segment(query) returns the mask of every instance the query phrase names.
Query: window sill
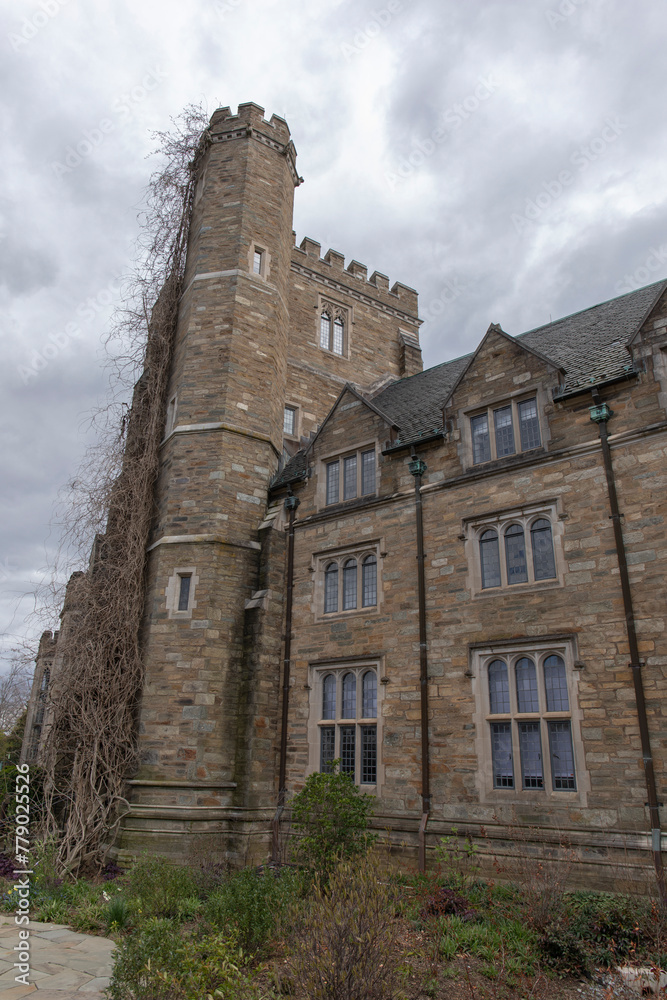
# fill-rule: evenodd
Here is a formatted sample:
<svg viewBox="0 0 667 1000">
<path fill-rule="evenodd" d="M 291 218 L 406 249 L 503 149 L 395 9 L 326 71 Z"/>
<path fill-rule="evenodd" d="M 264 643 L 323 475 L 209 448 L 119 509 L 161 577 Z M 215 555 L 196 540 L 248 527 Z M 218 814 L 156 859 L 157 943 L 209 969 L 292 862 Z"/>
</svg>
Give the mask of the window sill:
<svg viewBox="0 0 667 1000">
<path fill-rule="evenodd" d="M 337 621 L 357 616 L 362 617 L 367 617 L 379 613 L 379 609 L 378 605 L 368 607 L 351 609 L 344 611 L 331 612 L 327 613 L 322 613 L 315 618 L 317 622 Z"/>
<path fill-rule="evenodd" d="M 547 454 L 547 449 L 543 446 L 518 452 L 512 455 L 499 459 L 493 459 L 489 461 L 476 463 L 470 462 L 465 471 L 472 472 L 496 471 L 506 468 L 510 468 L 523 462 L 537 458 L 544 454 Z"/>
<path fill-rule="evenodd" d="M 515 584 L 498 587 L 480 589 L 474 593 L 473 598 L 501 596 L 505 597 L 513 593 L 522 593 L 526 591 L 543 590 L 549 590 L 565 586 L 562 580 L 556 578 L 551 580 L 529 582 L 521 584 Z"/>
</svg>

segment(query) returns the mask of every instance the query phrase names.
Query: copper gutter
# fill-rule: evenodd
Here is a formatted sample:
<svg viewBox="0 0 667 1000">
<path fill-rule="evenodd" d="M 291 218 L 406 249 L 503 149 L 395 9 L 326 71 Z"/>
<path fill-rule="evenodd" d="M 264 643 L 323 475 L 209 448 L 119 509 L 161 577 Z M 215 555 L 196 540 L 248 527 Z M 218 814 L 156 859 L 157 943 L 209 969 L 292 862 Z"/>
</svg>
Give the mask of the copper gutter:
<svg viewBox="0 0 667 1000">
<path fill-rule="evenodd" d="M 289 514 L 287 549 L 286 601 L 283 670 L 282 699 L 282 711 L 280 741 L 279 786 L 277 807 L 272 823 L 272 860 L 277 863 L 280 861 L 280 820 L 284 810 L 286 793 L 286 764 L 289 700 L 293 598 L 295 515 L 300 502 L 298 498 L 292 495 L 291 491 L 285 499 L 284 505 Z"/>
<path fill-rule="evenodd" d="M 412 458 L 408 467 L 415 480 L 415 505 L 417 537 L 418 587 L 419 624 L 420 690 L 421 722 L 421 742 L 422 812 L 419 830 L 419 871 L 426 871 L 426 829 L 429 817 L 431 800 L 430 791 L 429 749 L 428 726 L 429 717 L 428 704 L 428 668 L 426 622 L 424 555 L 423 510 L 421 492 L 422 476 L 427 470 L 426 463 L 417 457 L 412 447 Z"/>
<path fill-rule="evenodd" d="M 591 391 L 594 404 L 590 409 L 591 420 L 598 424 L 609 499 L 622 592 L 630 657 L 631 661 L 629 665 L 633 679 L 651 824 L 653 858 L 658 886 L 663 907 L 667 908 L 667 890 L 662 858 L 660 816 L 645 699 L 633 604 L 623 535 L 610 448 L 608 439 L 607 422 L 614 413 L 609 406 L 601 401 L 598 389 L 594 387 Z"/>
</svg>

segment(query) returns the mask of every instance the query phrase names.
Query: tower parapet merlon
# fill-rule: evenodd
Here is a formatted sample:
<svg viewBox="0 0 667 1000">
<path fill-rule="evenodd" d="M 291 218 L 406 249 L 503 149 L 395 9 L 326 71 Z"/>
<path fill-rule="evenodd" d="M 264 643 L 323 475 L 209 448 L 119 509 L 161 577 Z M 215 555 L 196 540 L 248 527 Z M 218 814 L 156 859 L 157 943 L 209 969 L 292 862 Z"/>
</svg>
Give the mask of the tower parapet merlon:
<svg viewBox="0 0 667 1000">
<path fill-rule="evenodd" d="M 212 129 L 216 129 L 220 127 L 234 127 L 240 124 L 245 124 L 257 128 L 270 128 L 274 130 L 277 138 L 284 142 L 288 142 L 290 138 L 290 130 L 285 120 L 274 113 L 269 121 L 264 117 L 265 109 L 251 101 L 240 105 L 235 116 L 229 107 L 218 108 L 212 115 L 210 124 Z"/>
<path fill-rule="evenodd" d="M 345 268 L 345 255 L 331 248 L 321 257 L 321 243 L 308 237 L 304 237 L 299 245 L 293 248 L 293 263 L 298 263 L 320 272 L 329 272 L 330 276 L 354 288 L 358 282 L 362 283 L 367 293 L 389 304 L 392 298 L 399 300 L 400 308 L 416 319 L 418 314 L 418 294 L 415 289 L 396 281 L 390 289 L 388 276 L 375 270 L 369 278 L 367 266 L 353 259 Z M 348 279 L 356 279 L 352 283 Z"/>
</svg>

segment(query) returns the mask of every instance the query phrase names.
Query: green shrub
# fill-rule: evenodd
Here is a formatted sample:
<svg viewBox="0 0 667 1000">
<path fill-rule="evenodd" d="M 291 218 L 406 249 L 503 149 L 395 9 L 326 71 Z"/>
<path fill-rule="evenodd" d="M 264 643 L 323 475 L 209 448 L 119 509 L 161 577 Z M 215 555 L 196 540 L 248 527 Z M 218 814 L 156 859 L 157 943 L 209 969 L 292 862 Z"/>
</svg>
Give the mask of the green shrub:
<svg viewBox="0 0 667 1000">
<path fill-rule="evenodd" d="M 234 938 L 221 934 L 186 934 L 173 920 L 149 918 L 141 927 L 120 942 L 108 991 L 111 1000 L 200 1000 L 209 995 L 226 1000 L 260 1000 L 261 995 L 244 969 L 245 957 Z"/>
<path fill-rule="evenodd" d="M 291 955 L 290 969 L 294 982 L 310 1000 L 383 1000 L 398 996 L 402 973 L 403 956 L 396 917 L 398 891 L 395 885 L 380 880 L 377 862 L 368 857 L 344 862 L 328 874 L 328 880 L 317 878 L 309 903 L 288 913 L 287 930 Z"/>
<path fill-rule="evenodd" d="M 118 880 L 132 906 L 143 917 L 177 917 L 182 915 L 184 901 L 198 897 L 198 889 L 196 877 L 190 869 L 170 862 L 166 857 L 157 855 L 140 859 L 125 876 Z"/>
<path fill-rule="evenodd" d="M 262 949 L 275 931 L 277 923 L 287 906 L 296 901 L 303 893 L 305 880 L 302 874 L 284 866 L 276 872 L 265 870 L 261 873 L 254 869 L 246 869 L 229 875 L 224 883 L 214 890 L 203 905 L 203 914 L 206 919 L 220 929 L 232 929 L 241 947 L 246 951 L 254 953 Z"/>
<path fill-rule="evenodd" d="M 120 895 L 116 895 L 109 900 L 106 906 L 105 917 L 106 927 L 107 933 L 113 933 L 125 929 L 130 925 L 131 919 L 130 909 L 126 900 Z"/>
<path fill-rule="evenodd" d="M 371 796 L 359 792 L 350 775 L 340 772 L 334 760 L 332 773 L 314 773 L 309 776 L 304 787 L 291 801 L 293 827 L 303 833 L 296 846 L 297 858 L 315 871 L 326 874 L 342 861 L 365 853 L 378 836 L 369 832 L 368 828 L 374 802 Z"/>
</svg>

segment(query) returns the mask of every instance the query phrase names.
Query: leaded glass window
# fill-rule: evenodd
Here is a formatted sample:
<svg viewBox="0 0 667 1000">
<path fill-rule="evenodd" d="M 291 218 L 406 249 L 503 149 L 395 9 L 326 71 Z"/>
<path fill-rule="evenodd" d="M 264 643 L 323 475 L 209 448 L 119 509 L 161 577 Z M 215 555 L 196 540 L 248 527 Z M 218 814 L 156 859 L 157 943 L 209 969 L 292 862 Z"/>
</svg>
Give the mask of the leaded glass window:
<svg viewBox="0 0 667 1000">
<path fill-rule="evenodd" d="M 337 318 L 334 323 L 333 332 L 333 352 L 342 356 L 344 352 L 344 326 L 343 321 L 339 318 Z"/>
<path fill-rule="evenodd" d="M 351 774 L 354 778 L 355 772 L 356 756 L 355 752 L 356 748 L 356 726 L 340 726 L 340 769 L 342 773 Z"/>
<path fill-rule="evenodd" d="M 343 569 L 343 610 L 350 610 L 357 608 L 357 561 L 354 559 L 350 559 L 345 562 Z"/>
<path fill-rule="evenodd" d="M 327 720 L 335 719 L 336 715 L 336 678 L 334 674 L 329 674 L 324 677 L 323 687 L 322 719 Z"/>
<path fill-rule="evenodd" d="M 502 659 L 495 659 L 489 665 L 488 670 L 490 705 L 491 714 L 510 713 L 510 699 L 507 665 Z"/>
<path fill-rule="evenodd" d="M 536 397 L 532 399 L 524 400 L 518 404 L 519 419 L 521 446 L 522 451 L 539 447 L 541 443 L 540 431 Z"/>
<path fill-rule="evenodd" d="M 362 718 L 375 718 L 377 714 L 377 680 L 375 671 L 369 670 L 363 674 L 362 681 Z"/>
<path fill-rule="evenodd" d="M 515 453 L 514 438 L 514 433 L 512 419 L 512 406 L 507 406 L 494 410 L 494 419 L 496 446 L 496 456 L 499 458 Z"/>
<path fill-rule="evenodd" d="M 549 521 L 544 518 L 539 518 L 531 525 L 531 542 L 533 557 L 533 563 L 535 580 L 550 579 L 556 577 L 555 561 L 551 526 Z"/>
<path fill-rule="evenodd" d="M 362 607 L 377 606 L 377 563 L 375 555 L 368 555 L 363 559 L 362 568 Z"/>
<path fill-rule="evenodd" d="M 480 557 L 482 581 L 482 588 L 496 587 L 501 585 L 500 559 L 499 549 L 498 535 L 495 530 L 490 529 L 486 531 L 481 535 L 479 543 L 480 549 Z"/>
<path fill-rule="evenodd" d="M 492 756 L 493 764 L 493 784 L 495 788 L 514 788 L 514 782 L 511 722 L 491 723 Z"/>
<path fill-rule="evenodd" d="M 355 498 L 357 494 L 357 454 L 343 458 L 343 464 L 344 474 L 343 499 L 347 500 Z"/>
<path fill-rule="evenodd" d="M 522 713 L 539 712 L 539 701 L 536 670 L 534 662 L 530 658 L 522 657 L 517 662 L 515 667 L 518 711 Z"/>
<path fill-rule="evenodd" d="M 369 450 L 361 453 L 361 459 L 362 463 L 361 472 L 361 494 L 366 495 L 375 492 L 376 488 L 375 457 L 375 450 Z"/>
<path fill-rule="evenodd" d="M 522 782 L 524 789 L 540 789 L 544 787 L 540 731 L 540 721 L 533 722 L 518 722 L 521 760 Z"/>
<path fill-rule="evenodd" d="M 512 524 L 505 531 L 505 546 L 507 581 L 509 585 L 528 582 L 524 532 L 523 528 L 517 524 Z"/>
<path fill-rule="evenodd" d="M 547 657 L 544 662 L 544 674 L 547 711 L 552 712 L 569 712 L 569 702 L 564 660 L 559 656 L 554 654 Z"/>
<path fill-rule="evenodd" d="M 569 720 L 565 721 L 548 721 L 552 779 L 553 790 L 576 790 L 573 746 L 572 741 L 571 724 Z"/>
<path fill-rule="evenodd" d="M 339 502 L 340 468 L 340 464 L 339 459 L 331 462 L 327 463 L 326 470 L 326 501 L 327 505 Z"/>
<path fill-rule="evenodd" d="M 355 673 L 349 672 L 343 676 L 342 687 L 342 718 L 347 719 L 356 718 L 356 691 L 357 679 Z"/>
<path fill-rule="evenodd" d="M 377 780 L 377 727 L 374 725 L 365 725 L 360 727 L 361 745 L 361 777 L 360 779 L 362 784 L 376 784 Z"/>
<path fill-rule="evenodd" d="M 331 318 L 329 314 L 325 312 L 322 312 L 320 320 L 320 346 L 324 349 L 329 350 L 330 345 L 331 327 Z"/>
<path fill-rule="evenodd" d="M 491 461 L 491 453 L 488 420 L 487 414 L 482 414 L 471 418 L 471 424 L 473 451 L 473 464 Z"/>
<path fill-rule="evenodd" d="M 324 613 L 332 613 L 338 611 L 338 563 L 332 562 L 327 567 L 325 571 L 324 584 Z"/>
</svg>

